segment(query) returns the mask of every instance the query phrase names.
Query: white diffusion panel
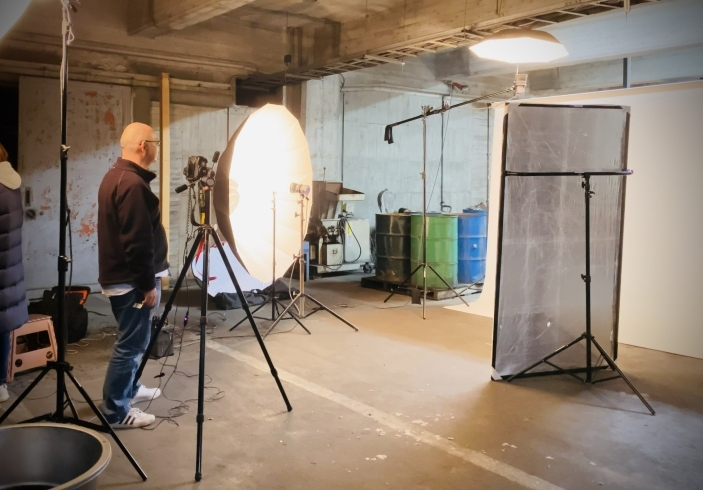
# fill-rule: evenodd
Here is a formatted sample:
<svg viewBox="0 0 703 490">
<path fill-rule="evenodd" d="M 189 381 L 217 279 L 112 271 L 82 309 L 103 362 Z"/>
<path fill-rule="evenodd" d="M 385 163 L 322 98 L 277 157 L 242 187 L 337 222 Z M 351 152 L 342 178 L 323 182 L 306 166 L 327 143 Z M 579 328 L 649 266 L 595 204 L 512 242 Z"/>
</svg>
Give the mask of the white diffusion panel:
<svg viewBox="0 0 703 490">
<path fill-rule="evenodd" d="M 620 107 L 575 107 L 508 104 L 505 130 L 504 169 L 498 263 L 497 314 L 494 320 L 494 368 L 500 377 L 515 374 L 583 334 L 586 328 L 585 263 L 585 198 L 581 176 L 510 175 L 510 173 L 619 171 L 626 168 L 628 109 Z M 592 334 L 611 355 L 616 355 L 624 176 L 592 176 L 591 221 L 591 290 Z M 561 368 L 580 368 L 586 365 L 585 343 L 580 343 L 552 359 Z M 534 370 L 552 370 L 544 364 Z"/>
</svg>

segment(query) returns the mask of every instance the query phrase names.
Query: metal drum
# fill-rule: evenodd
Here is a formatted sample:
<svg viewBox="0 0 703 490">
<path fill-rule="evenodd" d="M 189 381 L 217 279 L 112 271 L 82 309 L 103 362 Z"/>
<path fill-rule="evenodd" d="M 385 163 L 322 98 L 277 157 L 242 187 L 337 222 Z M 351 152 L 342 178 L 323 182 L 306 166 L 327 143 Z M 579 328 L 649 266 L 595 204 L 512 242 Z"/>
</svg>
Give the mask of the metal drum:
<svg viewBox="0 0 703 490">
<path fill-rule="evenodd" d="M 111 457 L 111 447 L 109 442 L 103 435 L 81 427 L 49 423 L 31 424 L 0 427 L 0 489 L 21 489 L 90 490 L 98 488 L 98 477 L 108 465 Z"/>
<path fill-rule="evenodd" d="M 465 213 L 458 216 L 458 282 L 464 284 L 469 284 L 483 281 L 486 269 L 487 237 L 487 215 L 485 210 L 475 209 L 464 209 Z"/>
<path fill-rule="evenodd" d="M 457 284 L 458 258 L 457 225 L 457 215 L 427 213 L 427 263 L 432 266 L 439 275 L 453 288 Z M 413 214 L 411 218 L 411 271 L 422 263 L 422 214 Z M 446 289 L 447 287 L 444 283 L 432 270 L 427 268 L 427 287 L 435 289 Z M 412 275 L 411 283 L 422 288 L 423 282 L 422 268 Z"/>
<path fill-rule="evenodd" d="M 410 235 L 411 221 L 410 214 L 392 213 L 376 214 L 376 278 L 383 281 L 394 282 L 401 282 L 409 277 L 411 271 L 410 264 Z"/>
</svg>

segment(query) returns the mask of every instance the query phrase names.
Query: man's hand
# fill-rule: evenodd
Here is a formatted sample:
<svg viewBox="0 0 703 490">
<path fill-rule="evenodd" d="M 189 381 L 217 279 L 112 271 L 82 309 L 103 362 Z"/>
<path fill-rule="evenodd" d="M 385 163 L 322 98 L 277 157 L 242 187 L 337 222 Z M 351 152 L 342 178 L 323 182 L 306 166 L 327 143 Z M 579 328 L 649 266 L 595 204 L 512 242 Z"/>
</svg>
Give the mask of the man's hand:
<svg viewBox="0 0 703 490">
<path fill-rule="evenodd" d="M 143 305 L 147 307 L 152 308 L 155 306 L 157 298 L 157 290 L 155 287 L 154 289 L 144 294 L 144 298 Z"/>
</svg>

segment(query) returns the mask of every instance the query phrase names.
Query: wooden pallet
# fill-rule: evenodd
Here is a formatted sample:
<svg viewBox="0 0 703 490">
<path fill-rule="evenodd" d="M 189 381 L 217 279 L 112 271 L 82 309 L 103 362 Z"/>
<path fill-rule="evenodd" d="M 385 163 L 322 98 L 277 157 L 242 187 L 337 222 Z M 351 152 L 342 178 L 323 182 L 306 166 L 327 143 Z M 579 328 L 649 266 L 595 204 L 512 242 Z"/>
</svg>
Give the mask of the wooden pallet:
<svg viewBox="0 0 703 490">
<path fill-rule="evenodd" d="M 364 287 L 389 292 L 395 292 L 398 294 L 403 294 L 408 296 L 412 296 L 414 292 L 422 294 L 422 289 L 413 285 L 408 282 L 401 288 L 399 282 L 384 281 L 373 276 L 361 277 L 361 286 Z M 438 301 L 455 298 L 456 294 L 450 289 L 442 289 L 428 288 L 427 295 L 427 299 Z M 456 289 L 461 294 L 462 287 L 460 284 Z"/>
</svg>

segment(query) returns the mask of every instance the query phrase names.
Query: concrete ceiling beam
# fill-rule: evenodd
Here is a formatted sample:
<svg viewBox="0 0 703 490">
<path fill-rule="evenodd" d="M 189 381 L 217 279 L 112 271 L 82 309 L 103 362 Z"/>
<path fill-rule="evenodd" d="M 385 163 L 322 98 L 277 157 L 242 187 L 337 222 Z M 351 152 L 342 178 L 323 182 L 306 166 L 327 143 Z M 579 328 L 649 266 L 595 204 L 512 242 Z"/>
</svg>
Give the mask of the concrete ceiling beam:
<svg viewBox="0 0 703 490">
<path fill-rule="evenodd" d="M 235 10 L 252 2 L 254 0 L 129 0 L 131 14 L 129 31 L 132 36 L 138 34 L 153 37 L 169 32 L 181 30 Z"/>
</svg>

